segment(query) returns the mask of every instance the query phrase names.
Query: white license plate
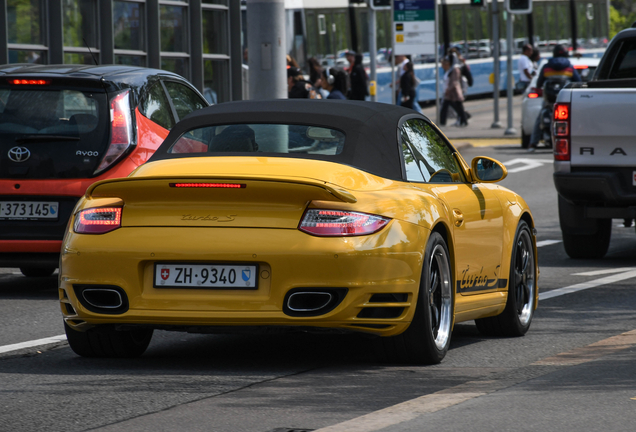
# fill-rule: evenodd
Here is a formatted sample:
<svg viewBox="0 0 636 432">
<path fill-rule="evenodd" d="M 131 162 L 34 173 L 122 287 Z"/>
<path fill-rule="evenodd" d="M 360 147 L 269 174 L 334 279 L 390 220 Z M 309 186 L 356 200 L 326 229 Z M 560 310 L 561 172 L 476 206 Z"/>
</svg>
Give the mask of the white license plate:
<svg viewBox="0 0 636 432">
<path fill-rule="evenodd" d="M 155 287 L 183 287 L 206 288 L 237 289 L 257 289 L 257 266 L 253 265 L 221 265 L 219 264 L 155 263 L 154 284 Z"/>
<path fill-rule="evenodd" d="M 53 220 L 58 219 L 58 214 L 59 202 L 9 201 L 0 201 L 0 219 L 4 220 L 8 219 L 27 220 L 33 220 L 44 219 Z"/>
</svg>

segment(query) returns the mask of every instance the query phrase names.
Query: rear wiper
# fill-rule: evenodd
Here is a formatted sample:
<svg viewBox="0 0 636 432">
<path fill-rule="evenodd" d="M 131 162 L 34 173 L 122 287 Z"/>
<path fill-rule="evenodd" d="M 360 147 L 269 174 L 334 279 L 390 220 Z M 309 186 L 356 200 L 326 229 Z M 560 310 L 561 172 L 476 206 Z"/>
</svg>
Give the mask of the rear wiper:
<svg viewBox="0 0 636 432">
<path fill-rule="evenodd" d="M 15 140 L 17 143 L 36 142 L 40 141 L 43 142 L 71 141 L 79 141 L 81 137 L 75 136 L 49 135 L 45 134 L 34 134 L 32 135 L 25 135 L 20 137 L 16 137 Z"/>
</svg>

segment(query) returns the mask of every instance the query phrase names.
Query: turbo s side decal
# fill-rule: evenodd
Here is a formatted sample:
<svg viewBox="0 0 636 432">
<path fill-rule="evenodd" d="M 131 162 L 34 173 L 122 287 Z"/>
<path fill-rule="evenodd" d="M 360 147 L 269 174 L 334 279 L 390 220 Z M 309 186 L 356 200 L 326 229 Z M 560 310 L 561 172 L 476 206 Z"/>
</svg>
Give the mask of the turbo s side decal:
<svg viewBox="0 0 636 432">
<path fill-rule="evenodd" d="M 461 278 L 457 282 L 457 292 L 464 293 L 479 291 L 485 291 L 503 288 L 507 287 L 507 279 L 499 279 L 498 274 L 501 266 L 497 266 L 493 272 L 491 277 L 486 273 L 484 273 L 484 269 L 482 266 L 479 271 L 471 271 L 470 265 L 465 268 L 461 273 Z"/>
</svg>

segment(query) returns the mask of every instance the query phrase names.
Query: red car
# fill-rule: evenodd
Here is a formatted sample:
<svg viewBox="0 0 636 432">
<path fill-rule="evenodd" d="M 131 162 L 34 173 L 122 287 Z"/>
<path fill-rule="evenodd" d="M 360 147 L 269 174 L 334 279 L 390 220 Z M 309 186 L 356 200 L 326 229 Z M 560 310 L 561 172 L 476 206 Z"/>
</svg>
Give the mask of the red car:
<svg viewBox="0 0 636 432">
<path fill-rule="evenodd" d="M 90 184 L 103 179 L 126 176 L 149 158 L 163 141 L 174 124 L 191 112 L 209 105 L 199 91 L 179 75 L 161 70 L 123 66 L 46 65 L 0 65 L 0 267 L 19 267 L 24 276 L 49 276 L 57 269 L 63 235 L 74 206 Z"/>
</svg>

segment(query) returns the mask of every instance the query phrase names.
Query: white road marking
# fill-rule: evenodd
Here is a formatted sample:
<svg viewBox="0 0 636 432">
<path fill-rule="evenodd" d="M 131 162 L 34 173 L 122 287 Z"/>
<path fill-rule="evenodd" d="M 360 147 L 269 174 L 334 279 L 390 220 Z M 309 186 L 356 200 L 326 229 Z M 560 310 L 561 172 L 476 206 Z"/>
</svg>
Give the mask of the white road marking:
<svg viewBox="0 0 636 432">
<path fill-rule="evenodd" d="M 561 240 L 545 240 L 537 242 L 536 246 L 539 247 L 547 246 L 550 245 L 560 243 L 563 241 Z"/>
<path fill-rule="evenodd" d="M 555 297 L 580 291 L 628 279 L 636 277 L 636 270 L 633 270 L 606 277 L 561 288 L 545 292 L 539 294 L 539 300 L 544 300 Z"/>
<path fill-rule="evenodd" d="M 517 158 L 503 163 L 508 170 L 508 173 L 514 173 L 536 168 L 543 166 L 545 164 L 552 164 L 554 161 L 551 159 L 537 159 L 521 158 Z M 517 165 L 519 164 L 523 165 L 516 168 L 508 169 L 510 165 Z"/>
<path fill-rule="evenodd" d="M 38 346 L 62 342 L 66 341 L 66 335 L 59 335 L 51 337 L 35 340 L 14 344 L 4 346 L 0 347 L 0 354 Z"/>
<path fill-rule="evenodd" d="M 557 289 L 545 292 L 539 294 L 539 300 L 543 300 L 592 288 L 636 277 L 636 267 L 627 267 L 623 268 L 599 270 L 572 274 L 578 276 L 593 276 L 605 274 L 619 273 L 614 275 Z M 4 346 L 0 346 L 0 354 L 20 350 L 22 349 L 66 341 L 66 335 L 60 335 L 52 337 Z M 537 247 L 544 246 L 561 242 L 558 240 L 546 240 L 537 243 Z"/>
<path fill-rule="evenodd" d="M 594 276 L 606 274 L 618 273 L 636 270 L 636 267 L 627 267 L 623 268 L 619 268 L 599 270 L 579 273 L 574 273 L 571 275 L 576 276 Z"/>
</svg>

